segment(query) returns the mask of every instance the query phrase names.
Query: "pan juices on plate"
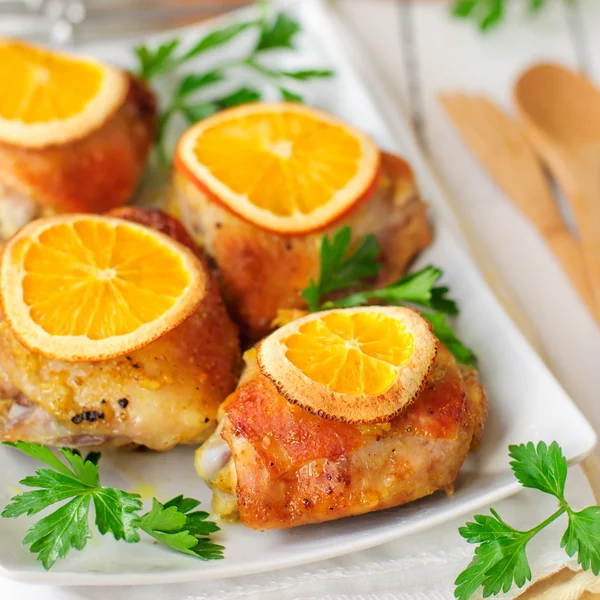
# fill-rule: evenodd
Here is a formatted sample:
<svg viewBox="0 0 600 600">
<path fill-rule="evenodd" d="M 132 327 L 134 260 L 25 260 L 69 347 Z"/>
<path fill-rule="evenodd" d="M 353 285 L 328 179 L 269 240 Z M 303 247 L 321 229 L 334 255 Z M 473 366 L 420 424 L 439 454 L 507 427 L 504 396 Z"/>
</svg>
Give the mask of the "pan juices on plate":
<svg viewBox="0 0 600 600">
<path fill-rule="evenodd" d="M 146 164 L 153 142 L 156 119 L 155 101 L 152 94 L 141 81 L 131 75 L 94 60 L 51 51 L 16 40 L 0 39 L 0 241 L 5 240 L 19 228 L 36 217 L 63 212 L 104 212 L 130 200 Z"/>
<path fill-rule="evenodd" d="M 270 332 L 279 309 L 306 308 L 306 301 L 300 293 L 312 279 L 318 280 L 321 242 L 324 235 L 350 225 L 354 243 L 369 233 L 375 234 L 381 249 L 381 270 L 374 285 L 385 285 L 400 278 L 415 255 L 431 242 L 431 233 L 424 204 L 419 199 L 411 169 L 402 159 L 381 152 L 367 136 L 326 113 L 294 103 L 269 104 L 260 103 L 229 109 L 196 124 L 184 133 L 175 152 L 174 188 L 170 208 L 203 244 L 218 266 L 225 301 L 247 340 L 255 341 Z"/>
<path fill-rule="evenodd" d="M 215 428 L 218 406 L 235 387 L 239 368 L 238 330 L 228 317 L 215 280 L 202 254 L 180 224 L 166 214 L 127 206 L 107 216 L 77 214 L 59 215 L 34 221 L 19 231 L 5 246 L 0 263 L 0 439 L 7 441 L 19 440 L 57 446 L 137 445 L 163 451 L 180 444 L 198 444 Z"/>
<path fill-rule="evenodd" d="M 369 306 L 364 308 L 340 309 L 310 314 L 281 327 L 245 354 L 246 366 L 237 388 L 220 410 L 220 426 L 196 453 L 196 467 L 200 476 L 213 488 L 213 508 L 221 517 L 239 517 L 242 523 L 254 529 L 286 528 L 321 522 L 400 505 L 441 490 L 450 491 L 468 452 L 477 446 L 487 414 L 487 400 L 474 368 L 458 364 L 446 347 L 432 334 L 430 323 L 410 308 Z"/>
</svg>

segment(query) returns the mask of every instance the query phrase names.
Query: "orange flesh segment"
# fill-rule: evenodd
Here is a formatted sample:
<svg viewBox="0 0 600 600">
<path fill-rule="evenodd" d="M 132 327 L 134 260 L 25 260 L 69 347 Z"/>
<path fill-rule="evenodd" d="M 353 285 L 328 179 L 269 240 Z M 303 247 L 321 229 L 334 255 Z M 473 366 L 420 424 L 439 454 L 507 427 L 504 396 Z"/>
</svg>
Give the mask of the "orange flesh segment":
<svg viewBox="0 0 600 600">
<path fill-rule="evenodd" d="M 414 336 L 407 331 L 401 320 L 374 313 L 362 313 L 351 314 L 333 313 L 303 324 L 296 333 L 283 340 L 287 359 L 308 377 L 335 392 L 353 395 L 376 395 L 385 392 L 394 382 L 398 373 L 397 369 L 408 362 L 414 351 Z"/>
<path fill-rule="evenodd" d="M 99 90 L 103 79 L 102 71 L 95 65 L 59 56 L 18 42 L 0 45 L 0 117 L 9 120 L 18 120 L 28 124 L 41 123 L 69 117 L 80 113 Z"/>
<path fill-rule="evenodd" d="M 49 334 L 59 336 L 86 336 L 93 341 L 134 332 L 142 325 L 156 320 L 175 304 L 177 299 L 190 283 L 190 276 L 178 254 L 151 236 L 124 226 L 114 226 L 106 222 L 81 220 L 72 224 L 59 224 L 42 232 L 36 243 L 30 245 L 23 259 L 23 298 L 30 311 L 30 318 Z"/>
<path fill-rule="evenodd" d="M 234 121 L 221 122 L 204 132 L 197 140 L 194 150 L 196 158 L 218 179 L 234 192 L 246 196 L 252 204 L 281 217 L 289 217 L 296 213 L 308 214 L 329 202 L 336 191 L 343 188 L 357 173 L 362 155 L 360 142 L 346 130 L 333 124 L 318 121 L 304 114 L 282 113 L 247 114 Z"/>
</svg>

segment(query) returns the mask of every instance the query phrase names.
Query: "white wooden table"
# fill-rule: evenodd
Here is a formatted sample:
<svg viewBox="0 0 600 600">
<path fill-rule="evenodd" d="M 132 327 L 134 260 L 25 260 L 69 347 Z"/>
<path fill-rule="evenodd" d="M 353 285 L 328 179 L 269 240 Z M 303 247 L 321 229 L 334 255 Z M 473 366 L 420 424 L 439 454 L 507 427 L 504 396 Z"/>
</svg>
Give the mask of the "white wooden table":
<svg viewBox="0 0 600 600">
<path fill-rule="evenodd" d="M 534 18 L 527 14 L 521 0 L 511 2 L 505 21 L 496 29 L 481 35 L 474 23 L 450 17 L 448 3 L 423 0 L 334 0 L 338 12 L 360 41 L 382 79 L 387 83 L 400 109 L 409 117 L 437 175 L 446 189 L 480 266 L 514 318 L 598 431 L 600 424 L 600 331 L 572 289 L 568 280 L 535 230 L 487 176 L 471 154 L 437 102 L 437 93 L 444 91 L 464 91 L 486 94 L 511 113 L 512 84 L 522 70 L 537 61 L 555 61 L 583 71 L 600 84 L 600 0 L 579 0 L 575 6 L 559 0 L 548 0 L 548 7 Z M 566 330 L 576 343 L 566 352 L 564 341 Z"/>
</svg>

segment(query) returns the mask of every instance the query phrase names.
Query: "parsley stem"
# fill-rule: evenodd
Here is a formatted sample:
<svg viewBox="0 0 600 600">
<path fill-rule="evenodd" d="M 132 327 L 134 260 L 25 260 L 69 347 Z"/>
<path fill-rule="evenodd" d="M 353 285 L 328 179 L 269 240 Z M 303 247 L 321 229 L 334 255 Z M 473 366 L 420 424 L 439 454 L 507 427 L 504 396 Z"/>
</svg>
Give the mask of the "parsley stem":
<svg viewBox="0 0 600 600">
<path fill-rule="evenodd" d="M 561 505 L 559 509 L 540 524 L 527 531 L 531 538 L 561 516 L 567 511 L 567 506 L 561 502 Z"/>
</svg>

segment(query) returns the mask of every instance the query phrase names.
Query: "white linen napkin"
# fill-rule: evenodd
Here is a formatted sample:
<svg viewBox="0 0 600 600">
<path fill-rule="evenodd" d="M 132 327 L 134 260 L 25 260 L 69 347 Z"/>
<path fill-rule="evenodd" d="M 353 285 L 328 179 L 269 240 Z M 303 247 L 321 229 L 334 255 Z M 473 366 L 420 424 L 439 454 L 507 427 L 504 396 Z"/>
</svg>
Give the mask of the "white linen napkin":
<svg viewBox="0 0 600 600">
<path fill-rule="evenodd" d="M 453 596 L 453 581 L 471 560 L 474 547 L 466 543 L 458 534 L 458 528 L 473 516 L 466 516 L 426 531 L 368 550 L 310 565 L 252 576 L 176 585 L 125 587 L 75 587 L 67 588 L 33 585 L 0 578 L 0 600 L 133 600 L 451 600 Z M 554 498 L 537 491 L 526 490 L 508 499 L 497 503 L 493 506 L 507 522 L 519 528 L 528 528 L 537 524 L 557 509 Z M 534 581 L 573 563 L 560 548 L 560 540 L 567 521 L 562 517 L 531 542 L 528 554 Z M 567 486 L 567 497 L 574 507 L 581 508 L 594 503 L 593 492 L 580 467 L 570 469 Z M 521 591 L 516 589 L 498 598 L 506 599 L 513 598 Z"/>
</svg>

